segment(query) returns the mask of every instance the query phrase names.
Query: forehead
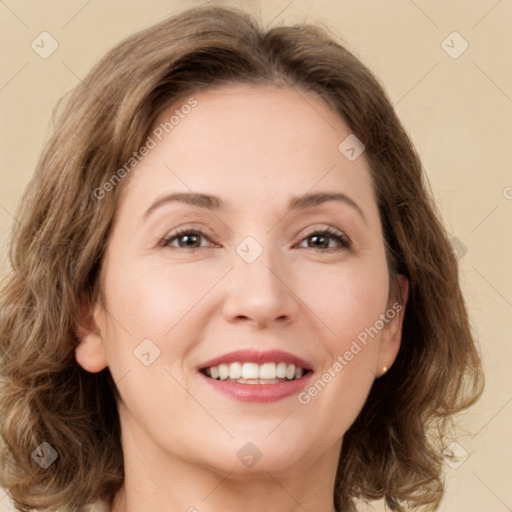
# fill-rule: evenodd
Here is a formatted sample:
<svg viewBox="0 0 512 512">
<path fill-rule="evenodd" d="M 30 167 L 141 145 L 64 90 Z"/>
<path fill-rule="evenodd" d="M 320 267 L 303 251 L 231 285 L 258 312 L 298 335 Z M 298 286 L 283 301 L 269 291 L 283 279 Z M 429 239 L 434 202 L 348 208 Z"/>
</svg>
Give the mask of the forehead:
<svg viewBox="0 0 512 512">
<path fill-rule="evenodd" d="M 364 153 L 352 162 L 340 151 L 339 146 L 352 133 L 346 123 L 315 94 L 289 87 L 232 85 L 199 93 L 180 99 L 159 116 L 149 134 L 155 145 L 133 171 L 124 193 L 128 200 L 146 203 L 164 191 L 204 192 L 226 198 L 226 204 L 232 207 L 237 200 L 240 205 L 261 207 L 274 198 L 295 196 L 317 190 L 351 193 L 360 201 L 372 200 L 371 177 Z"/>
</svg>

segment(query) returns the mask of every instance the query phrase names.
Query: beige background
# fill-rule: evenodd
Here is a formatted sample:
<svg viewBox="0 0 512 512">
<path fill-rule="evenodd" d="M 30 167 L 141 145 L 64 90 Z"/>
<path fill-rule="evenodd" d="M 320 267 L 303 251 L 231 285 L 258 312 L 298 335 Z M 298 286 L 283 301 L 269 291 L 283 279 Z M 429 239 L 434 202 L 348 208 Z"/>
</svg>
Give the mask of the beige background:
<svg viewBox="0 0 512 512">
<path fill-rule="evenodd" d="M 510 65 L 512 45 L 512 4 L 509 0 L 451 1 L 433 0 L 362 1 L 281 0 L 242 2 L 212 2 L 241 4 L 269 21 L 323 21 L 378 75 L 388 91 L 423 160 L 436 199 L 450 233 L 458 239 L 462 283 L 487 370 L 487 388 L 481 403 L 463 417 L 464 429 L 450 437 L 470 455 L 457 469 L 446 465 L 447 494 L 441 512 L 512 512 L 512 457 L 510 429 L 512 414 L 511 332 L 512 328 L 512 171 L 512 69 Z M 4 0 L 0 2 L 0 110 L 2 118 L 0 133 L 1 155 L 0 182 L 0 272 L 6 272 L 5 248 L 19 198 L 31 175 L 41 149 L 49 133 L 52 110 L 58 99 L 78 82 L 107 49 L 134 32 L 186 7 L 203 4 L 205 0 L 173 1 L 43 1 Z M 31 42 L 43 31 L 49 32 L 59 45 L 54 54 L 43 60 L 31 47 Z M 11 510 L 8 499 L 0 489 L 0 511 Z M 470 47 L 456 59 L 447 53 L 441 44 L 448 37 L 444 46 L 452 55 L 461 51 L 466 40 Z M 378 503 L 371 510 L 384 510 Z"/>
</svg>

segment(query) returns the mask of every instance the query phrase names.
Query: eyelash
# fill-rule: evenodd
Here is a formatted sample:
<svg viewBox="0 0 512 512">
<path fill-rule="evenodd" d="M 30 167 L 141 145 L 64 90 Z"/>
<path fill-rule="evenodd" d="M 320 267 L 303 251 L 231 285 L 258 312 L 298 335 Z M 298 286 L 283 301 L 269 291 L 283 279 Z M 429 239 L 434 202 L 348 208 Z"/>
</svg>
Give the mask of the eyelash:
<svg viewBox="0 0 512 512">
<path fill-rule="evenodd" d="M 330 228 L 326 228 L 321 230 L 316 230 L 301 239 L 300 241 L 305 240 L 315 235 L 323 235 L 337 240 L 341 247 L 337 249 L 329 248 L 325 249 L 321 248 L 316 249 L 313 247 L 307 247 L 320 252 L 325 252 L 329 253 L 351 249 L 351 242 L 347 236 Z M 179 229 L 175 232 L 161 240 L 159 246 L 164 247 L 171 247 L 174 249 L 182 249 L 191 252 L 205 247 L 196 247 L 190 248 L 170 246 L 170 245 L 173 240 L 178 239 L 183 236 L 192 234 L 201 236 L 205 238 L 209 238 L 206 234 L 200 230 L 197 230 L 185 227 Z"/>
</svg>

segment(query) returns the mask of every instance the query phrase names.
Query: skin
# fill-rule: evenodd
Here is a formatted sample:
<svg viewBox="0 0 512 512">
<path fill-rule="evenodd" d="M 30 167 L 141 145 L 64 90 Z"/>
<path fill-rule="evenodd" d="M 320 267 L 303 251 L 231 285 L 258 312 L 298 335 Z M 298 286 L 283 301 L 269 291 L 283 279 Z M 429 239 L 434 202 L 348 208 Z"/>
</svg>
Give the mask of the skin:
<svg viewBox="0 0 512 512">
<path fill-rule="evenodd" d="M 375 323 L 400 297 L 404 307 L 409 284 L 402 275 L 390 284 L 378 210 L 365 153 L 351 163 L 337 147 L 351 133 L 346 124 L 315 95 L 286 88 L 233 85 L 195 95 L 198 105 L 150 152 L 131 174 L 121 196 L 100 275 L 101 297 L 80 319 L 85 333 L 76 351 L 76 360 L 86 371 L 97 372 L 108 366 L 122 396 L 119 404 L 126 475 L 125 485 L 114 501 L 114 512 L 149 510 L 214 512 L 228 510 L 287 512 L 302 510 L 318 512 L 334 511 L 332 500 L 335 473 L 343 436 L 362 408 L 375 378 L 392 365 L 400 346 L 403 312 L 389 321 L 307 405 L 299 402 L 296 394 L 272 403 L 244 403 L 225 396 L 208 386 L 196 370 L 201 363 L 236 349 L 281 349 L 310 362 L 317 379 L 343 355 L 362 331 Z M 149 206 L 164 193 L 193 191 L 219 196 L 227 205 L 220 211 L 175 202 L 164 203 L 142 219 Z M 346 202 L 330 201 L 303 211 L 288 211 L 289 198 L 317 191 L 343 192 L 359 206 L 363 215 Z M 158 244 L 179 226 L 205 232 L 191 250 L 180 236 L 164 247 Z M 161 353 L 148 367 L 133 356 L 135 347 L 149 337 Z M 264 251 L 253 263 L 247 263 L 235 250 L 248 235 L 254 238 Z M 263 457 L 248 469 L 236 455 L 247 442 L 254 443 Z M 334 237 L 315 242 L 314 234 L 328 227 L 345 234 L 352 243 L 347 249 Z M 177 105 L 172 106 L 155 124 L 168 120 Z"/>
</svg>

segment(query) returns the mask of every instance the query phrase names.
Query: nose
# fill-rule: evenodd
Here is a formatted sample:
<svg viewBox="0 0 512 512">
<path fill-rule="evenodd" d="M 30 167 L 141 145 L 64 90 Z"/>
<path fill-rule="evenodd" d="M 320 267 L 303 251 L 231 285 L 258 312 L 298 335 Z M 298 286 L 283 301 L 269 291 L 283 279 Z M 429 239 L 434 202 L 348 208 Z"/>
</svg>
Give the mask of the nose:
<svg viewBox="0 0 512 512">
<path fill-rule="evenodd" d="M 236 254 L 234 260 L 234 267 L 227 277 L 226 292 L 223 310 L 227 322 L 244 322 L 253 324 L 259 328 L 269 327 L 273 325 L 284 325 L 293 321 L 297 314 L 300 302 L 293 290 L 292 273 L 289 267 L 285 269 L 283 264 L 275 258 L 271 258 L 266 248 L 259 257 L 250 264 Z"/>
</svg>

